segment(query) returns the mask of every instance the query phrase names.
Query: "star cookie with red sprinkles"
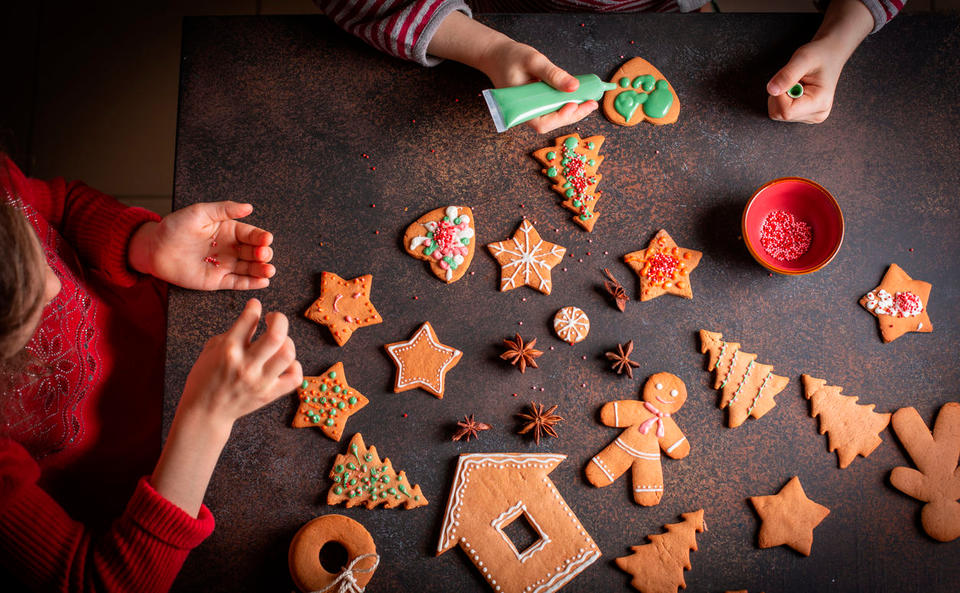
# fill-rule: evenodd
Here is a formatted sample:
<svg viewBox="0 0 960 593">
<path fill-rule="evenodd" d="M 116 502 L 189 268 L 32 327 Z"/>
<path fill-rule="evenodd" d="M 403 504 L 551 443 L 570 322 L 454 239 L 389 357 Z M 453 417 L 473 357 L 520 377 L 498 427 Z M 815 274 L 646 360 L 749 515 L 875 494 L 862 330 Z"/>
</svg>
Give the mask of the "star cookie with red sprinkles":
<svg viewBox="0 0 960 593">
<path fill-rule="evenodd" d="M 701 252 L 679 247 L 666 231 L 661 229 L 650 242 L 646 249 L 629 253 L 624 256 L 624 262 L 640 276 L 640 301 L 647 301 L 665 294 L 671 294 L 690 299 L 693 295 L 690 279 L 690 275 L 699 263 L 702 256 Z"/>
<path fill-rule="evenodd" d="M 319 324 L 327 326 L 339 346 L 343 346 L 349 339 L 355 330 L 362 327 L 381 323 L 383 320 L 370 301 L 372 282 L 372 275 L 368 274 L 348 281 L 333 273 L 322 271 L 320 296 L 305 312 L 306 317 Z"/>
<path fill-rule="evenodd" d="M 894 262 L 888 269 L 879 286 L 862 297 L 858 303 L 877 318 L 883 342 L 890 342 L 909 332 L 932 333 L 933 327 L 927 310 L 932 284 L 912 278 Z"/>
</svg>

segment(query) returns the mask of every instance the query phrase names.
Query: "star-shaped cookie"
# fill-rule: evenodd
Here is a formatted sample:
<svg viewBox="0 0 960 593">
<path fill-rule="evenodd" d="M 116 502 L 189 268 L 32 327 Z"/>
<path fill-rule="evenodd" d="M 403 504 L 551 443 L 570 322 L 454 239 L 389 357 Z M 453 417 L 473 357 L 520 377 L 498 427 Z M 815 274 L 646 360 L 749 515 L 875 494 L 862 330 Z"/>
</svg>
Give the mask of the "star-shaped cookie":
<svg viewBox="0 0 960 593">
<path fill-rule="evenodd" d="M 689 276 L 699 263 L 702 256 L 701 252 L 679 247 L 665 230 L 661 229 L 650 242 L 647 249 L 632 252 L 624 255 L 624 262 L 641 277 L 640 301 L 647 301 L 667 293 L 690 299 L 693 295 Z"/>
<path fill-rule="evenodd" d="M 301 385 L 297 390 L 300 404 L 292 424 L 293 428 L 319 427 L 326 436 L 338 441 L 342 435 L 347 419 L 366 405 L 369 400 L 359 392 L 349 386 L 346 380 L 342 362 L 338 362 L 320 376 L 305 377 Z"/>
<path fill-rule="evenodd" d="M 786 545 L 806 556 L 810 555 L 813 539 L 813 531 L 831 511 L 827 508 L 806 497 L 798 477 L 794 476 L 776 495 L 749 497 L 762 521 L 759 536 L 759 548 L 765 548 Z"/>
<path fill-rule="evenodd" d="M 370 300 L 372 281 L 372 275 L 367 274 L 348 281 L 331 272 L 322 272 L 320 297 L 305 312 L 305 317 L 329 328 L 337 344 L 341 346 L 346 343 L 357 328 L 382 323 L 382 318 L 376 310 Z"/>
<path fill-rule="evenodd" d="M 859 303 L 877 318 L 883 342 L 890 342 L 909 332 L 932 332 L 932 327 L 927 308 L 932 287 L 930 283 L 913 279 L 894 262 L 888 269 L 879 286 L 860 299 Z"/>
<path fill-rule="evenodd" d="M 566 249 L 562 246 L 545 241 L 528 220 L 524 219 L 511 239 L 488 244 L 487 248 L 502 268 L 500 290 L 507 291 L 525 285 L 529 286 L 545 294 L 550 294 L 552 288 L 551 269 L 563 259 Z"/>
<path fill-rule="evenodd" d="M 458 363 L 462 355 L 461 351 L 440 343 L 430 323 L 426 321 L 408 341 L 391 343 L 384 346 L 397 368 L 394 392 L 398 393 L 419 387 L 441 399 L 443 398 L 446 373 Z"/>
</svg>

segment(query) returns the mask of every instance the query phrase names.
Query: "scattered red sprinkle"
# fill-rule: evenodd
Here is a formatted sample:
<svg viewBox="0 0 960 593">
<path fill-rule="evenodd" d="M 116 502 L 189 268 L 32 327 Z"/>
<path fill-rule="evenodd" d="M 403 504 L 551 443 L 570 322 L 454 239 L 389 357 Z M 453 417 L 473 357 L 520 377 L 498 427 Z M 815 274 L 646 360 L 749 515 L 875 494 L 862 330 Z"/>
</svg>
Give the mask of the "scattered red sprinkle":
<svg viewBox="0 0 960 593">
<path fill-rule="evenodd" d="M 909 251 L 912 252 L 915 250 L 913 248 L 909 248 Z"/>
<path fill-rule="evenodd" d="M 212 246 L 210 247 L 216 247 L 217 245 L 217 241 L 215 240 L 213 240 L 210 245 Z M 911 250 L 912 252 L 912 249 Z"/>
<path fill-rule="evenodd" d="M 582 360 L 586 360 L 588 358 L 585 356 L 586 355 L 582 356 Z"/>
<path fill-rule="evenodd" d="M 587 387 L 586 386 L 586 383 L 582 383 L 581 386 L 583 388 Z"/>
<path fill-rule="evenodd" d="M 772 210 L 764 219 L 760 233 L 760 242 L 767 254 L 780 261 L 788 262 L 796 260 L 809 250 L 812 239 L 812 229 L 810 225 L 789 212 L 781 210 Z"/>
<path fill-rule="evenodd" d="M 416 294 L 414 297 L 413 295 L 413 300 L 418 300 L 419 298 Z"/>
<path fill-rule="evenodd" d="M 545 388 L 541 387 L 540 390 L 541 392 L 545 391 Z"/>
<path fill-rule="evenodd" d="M 593 239 L 588 239 L 589 244 L 590 243 L 593 243 Z"/>
<path fill-rule="evenodd" d="M 555 350 L 555 347 L 554 346 L 550 346 L 549 349 L 551 350 Z"/>
<path fill-rule="evenodd" d="M 523 325 L 523 321 L 519 321 L 518 324 L 518 325 L 522 326 Z"/>
<path fill-rule="evenodd" d="M 376 204 L 372 203 L 371 206 L 371 208 L 375 208 L 376 206 Z"/>
<path fill-rule="evenodd" d="M 375 234 L 378 235 L 379 235 L 380 231 L 379 230 L 375 230 Z"/>
<path fill-rule="evenodd" d="M 435 150 L 433 149 L 430 150 L 431 153 L 435 153 Z"/>
<path fill-rule="evenodd" d="M 412 123 L 416 123 L 416 120 L 414 119 L 411 120 Z"/>
<path fill-rule="evenodd" d="M 609 253 L 608 251 L 604 251 L 604 255 L 608 255 Z"/>
<path fill-rule="evenodd" d="M 403 413 L 402 416 L 403 418 L 407 418 L 408 416 L 408 414 L 407 413 Z"/>
<path fill-rule="evenodd" d="M 573 257 L 574 257 L 573 253 L 572 252 L 567 255 L 572 258 Z"/>
<path fill-rule="evenodd" d="M 555 228 L 555 230 L 554 228 L 555 232 L 559 232 L 559 228 Z"/>
<path fill-rule="evenodd" d="M 582 258 L 579 258 L 578 260 L 581 264 L 584 260 Z"/>
<path fill-rule="evenodd" d="M 580 23 L 581 28 L 582 27 L 585 27 L 585 23 Z"/>
<path fill-rule="evenodd" d="M 773 276 L 773 273 L 768 273 L 768 276 L 771 277 Z"/>
<path fill-rule="evenodd" d="M 203 261 L 207 263 L 209 263 L 215 266 L 216 267 L 218 267 L 222 264 L 216 258 L 211 256 L 206 256 Z"/>
<path fill-rule="evenodd" d="M 564 267 L 563 266 L 562 271 L 567 271 L 567 269 L 568 268 Z"/>
<path fill-rule="evenodd" d="M 471 271 L 470 274 L 471 275 L 475 275 L 475 271 Z"/>
<path fill-rule="evenodd" d="M 375 166 L 371 166 L 371 170 L 374 171 L 376 170 L 376 167 Z"/>
<path fill-rule="evenodd" d="M 512 396 L 514 397 L 518 397 L 518 393 L 513 393 Z"/>
<path fill-rule="evenodd" d="M 620 57 L 619 55 L 620 59 L 624 59 L 624 55 L 620 55 Z"/>
<path fill-rule="evenodd" d="M 660 154 L 660 151 L 659 150 L 655 150 L 655 154 Z"/>
<path fill-rule="evenodd" d="M 459 102 L 459 98 L 455 98 L 454 101 L 455 102 Z"/>
<path fill-rule="evenodd" d="M 531 388 L 531 390 L 536 390 L 536 386 L 534 385 L 532 385 Z"/>
<path fill-rule="evenodd" d="M 522 302 L 526 302 L 527 300 L 527 298 L 526 297 L 522 297 Z"/>
<path fill-rule="evenodd" d="M 636 41 L 632 40 L 629 43 L 632 45 L 636 43 L 634 42 Z"/>
<path fill-rule="evenodd" d="M 525 208 L 525 206 L 522 202 L 519 206 L 521 207 L 519 208 Z"/>
</svg>

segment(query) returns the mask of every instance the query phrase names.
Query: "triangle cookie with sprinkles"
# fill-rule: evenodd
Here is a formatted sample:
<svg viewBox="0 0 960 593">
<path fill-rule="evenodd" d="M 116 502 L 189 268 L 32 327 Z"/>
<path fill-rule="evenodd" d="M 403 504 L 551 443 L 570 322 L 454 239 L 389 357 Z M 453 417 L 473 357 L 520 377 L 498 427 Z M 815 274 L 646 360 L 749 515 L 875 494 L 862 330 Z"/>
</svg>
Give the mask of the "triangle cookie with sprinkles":
<svg viewBox="0 0 960 593">
<path fill-rule="evenodd" d="M 604 158 L 598 154 L 604 141 L 604 136 L 593 136 L 583 139 L 575 133 L 557 138 L 554 145 L 542 148 L 534 152 L 532 156 L 545 167 L 541 172 L 553 181 L 552 189 L 564 197 L 562 206 L 576 214 L 572 220 L 588 232 L 593 230 L 599 215 L 596 211 L 596 204 L 603 193 L 596 190 L 602 176 L 597 171 Z"/>
</svg>

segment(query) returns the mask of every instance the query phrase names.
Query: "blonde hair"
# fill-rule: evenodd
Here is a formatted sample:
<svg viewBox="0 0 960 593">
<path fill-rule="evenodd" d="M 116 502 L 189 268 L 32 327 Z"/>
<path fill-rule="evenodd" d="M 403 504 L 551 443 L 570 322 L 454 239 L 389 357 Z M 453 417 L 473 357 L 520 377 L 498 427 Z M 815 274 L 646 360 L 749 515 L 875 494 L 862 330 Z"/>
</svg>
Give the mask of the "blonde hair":
<svg viewBox="0 0 960 593">
<path fill-rule="evenodd" d="M 44 258 L 35 233 L 31 225 L 20 210 L 10 204 L 0 201 L 0 253 L 5 261 L 0 268 L 0 361 L 6 361 L 16 355 L 21 349 L 16 339 L 28 323 L 35 318 L 37 313 L 44 305 Z"/>
</svg>

